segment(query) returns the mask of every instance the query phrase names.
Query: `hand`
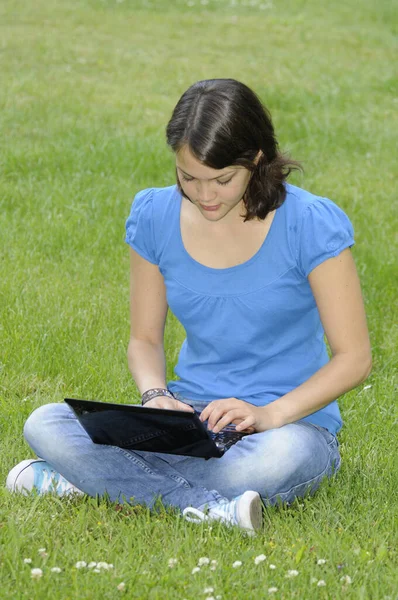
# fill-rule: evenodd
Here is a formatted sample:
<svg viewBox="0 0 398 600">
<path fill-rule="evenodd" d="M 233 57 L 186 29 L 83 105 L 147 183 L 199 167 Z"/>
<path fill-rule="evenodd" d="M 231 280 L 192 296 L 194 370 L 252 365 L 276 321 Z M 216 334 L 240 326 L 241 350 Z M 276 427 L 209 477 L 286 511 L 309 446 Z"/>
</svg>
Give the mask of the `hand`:
<svg viewBox="0 0 398 600">
<path fill-rule="evenodd" d="M 160 408 L 178 410 L 186 411 L 190 412 L 194 412 L 194 409 L 190 406 L 176 399 L 173 399 L 167 396 L 157 396 L 145 403 L 144 407 L 155 408 Z"/>
<path fill-rule="evenodd" d="M 264 431 L 273 428 L 272 422 L 267 422 L 265 407 L 258 407 L 236 398 L 229 398 L 211 401 L 208 405 L 202 412 L 199 420 L 204 421 L 208 420 L 208 429 L 216 433 L 232 422 L 236 426 L 236 430 L 245 433 L 252 433 Z"/>
</svg>

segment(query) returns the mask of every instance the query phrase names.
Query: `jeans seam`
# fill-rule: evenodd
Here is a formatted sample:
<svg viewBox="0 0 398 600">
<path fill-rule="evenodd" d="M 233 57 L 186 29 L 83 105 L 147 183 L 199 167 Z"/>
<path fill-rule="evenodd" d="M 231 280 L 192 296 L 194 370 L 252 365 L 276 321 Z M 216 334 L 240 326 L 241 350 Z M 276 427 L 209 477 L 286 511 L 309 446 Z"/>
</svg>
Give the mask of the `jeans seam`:
<svg viewBox="0 0 398 600">
<path fill-rule="evenodd" d="M 128 451 L 122 448 L 114 447 L 120 452 L 124 454 L 127 458 L 140 467 L 147 473 L 150 475 L 157 476 L 157 474 L 153 471 L 142 461 Z M 188 489 L 191 487 L 188 481 L 184 479 L 181 475 L 170 474 L 168 477 L 180 484 L 185 488 Z"/>
<path fill-rule="evenodd" d="M 112 448 L 116 449 L 119 453 L 121 453 L 127 458 L 138 466 L 142 468 L 145 472 L 151 475 L 156 475 L 145 463 L 136 458 L 131 452 L 124 449 L 116 446 L 112 446 Z"/>
</svg>

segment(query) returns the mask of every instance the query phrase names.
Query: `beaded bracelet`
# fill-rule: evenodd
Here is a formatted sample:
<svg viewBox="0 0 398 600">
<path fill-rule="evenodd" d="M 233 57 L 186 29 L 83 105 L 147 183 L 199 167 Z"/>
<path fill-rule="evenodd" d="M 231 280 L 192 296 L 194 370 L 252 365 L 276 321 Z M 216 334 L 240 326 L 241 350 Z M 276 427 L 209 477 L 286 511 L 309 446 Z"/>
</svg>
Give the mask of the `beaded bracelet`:
<svg viewBox="0 0 398 600">
<path fill-rule="evenodd" d="M 164 388 L 155 388 L 147 390 L 142 396 L 141 401 L 142 406 L 152 399 L 159 396 L 167 396 L 171 398 L 175 399 L 175 396 L 168 390 Z"/>
</svg>

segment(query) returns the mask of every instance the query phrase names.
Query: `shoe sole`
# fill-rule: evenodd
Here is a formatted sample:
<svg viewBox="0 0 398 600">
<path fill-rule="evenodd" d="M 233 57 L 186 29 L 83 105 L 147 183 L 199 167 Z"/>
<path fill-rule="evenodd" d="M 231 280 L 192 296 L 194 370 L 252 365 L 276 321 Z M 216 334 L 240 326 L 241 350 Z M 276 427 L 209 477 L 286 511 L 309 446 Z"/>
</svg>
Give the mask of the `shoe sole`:
<svg viewBox="0 0 398 600">
<path fill-rule="evenodd" d="M 246 491 L 240 500 L 238 508 L 238 515 L 239 525 L 250 532 L 258 530 L 262 528 L 263 520 L 261 496 L 257 492 L 251 491 Z"/>
</svg>

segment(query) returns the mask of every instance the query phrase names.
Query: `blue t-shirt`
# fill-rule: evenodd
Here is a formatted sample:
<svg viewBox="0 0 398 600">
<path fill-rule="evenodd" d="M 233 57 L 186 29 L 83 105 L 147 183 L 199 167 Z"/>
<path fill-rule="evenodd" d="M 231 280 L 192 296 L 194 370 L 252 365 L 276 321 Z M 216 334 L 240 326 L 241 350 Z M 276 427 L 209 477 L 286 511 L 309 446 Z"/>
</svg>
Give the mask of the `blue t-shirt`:
<svg viewBox="0 0 398 600">
<path fill-rule="evenodd" d="M 260 249 L 251 259 L 240 265 L 221 269 L 204 266 L 191 257 L 183 245 L 180 227 L 181 194 L 176 186 L 146 189 L 136 195 L 126 225 L 126 242 L 144 258 L 158 267 L 164 278 L 169 308 L 184 327 L 187 335 L 181 347 L 175 373 L 180 379 L 168 382 L 168 390 L 179 393 L 187 399 L 207 401 L 235 397 L 258 406 L 263 406 L 279 398 L 307 380 L 329 360 L 322 324 L 308 278 L 309 273 L 319 264 L 354 244 L 352 224 L 344 212 L 333 202 L 286 183 L 287 196 L 283 204 L 277 209 L 269 231 Z M 304 419 L 326 428 L 335 435 L 340 429 L 342 422 L 337 400 Z"/>
</svg>

